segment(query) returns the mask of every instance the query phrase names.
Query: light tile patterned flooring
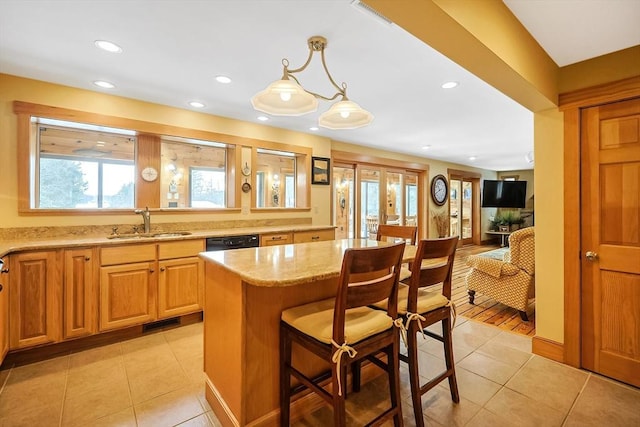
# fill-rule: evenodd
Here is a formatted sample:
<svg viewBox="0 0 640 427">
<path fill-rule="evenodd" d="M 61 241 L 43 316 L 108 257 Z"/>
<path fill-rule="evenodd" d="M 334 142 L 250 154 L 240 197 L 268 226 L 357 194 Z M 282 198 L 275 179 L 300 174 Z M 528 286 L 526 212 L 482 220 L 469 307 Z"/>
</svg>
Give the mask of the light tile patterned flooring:
<svg viewBox="0 0 640 427">
<path fill-rule="evenodd" d="M 0 427 L 27 426 L 220 426 L 204 397 L 202 339 L 202 323 L 150 333 L 142 337 L 18 367 L 4 367 L 0 374 Z M 446 380 L 422 398 L 426 425 L 436 426 L 640 426 L 640 390 L 587 372 L 571 368 L 531 354 L 531 338 L 459 317 L 454 333 L 454 345 L 461 402 L 452 404 Z M 373 413 L 388 404 L 386 377 L 382 375 L 366 385 L 360 393 L 350 395 L 347 406 L 350 425 L 358 426 L 366 423 Z M 441 345 L 433 339 L 421 340 L 421 374 L 428 378 L 444 366 Z M 331 424 L 331 408 L 322 408 L 297 422 L 295 426 L 326 426 Z M 401 365 L 402 377 L 403 415 L 407 426 L 414 425 L 406 368 Z"/>
</svg>

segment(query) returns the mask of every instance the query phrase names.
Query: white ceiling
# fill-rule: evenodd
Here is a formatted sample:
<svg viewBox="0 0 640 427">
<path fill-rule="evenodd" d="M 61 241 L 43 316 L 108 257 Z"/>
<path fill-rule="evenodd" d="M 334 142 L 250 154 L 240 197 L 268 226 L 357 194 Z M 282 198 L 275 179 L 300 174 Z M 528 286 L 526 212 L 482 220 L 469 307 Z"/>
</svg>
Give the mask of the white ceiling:
<svg viewBox="0 0 640 427">
<path fill-rule="evenodd" d="M 331 131 L 321 128 L 317 133 L 336 140 L 494 170 L 530 169 L 524 155 L 533 150 L 533 114 L 395 25 L 386 24 L 346 0 L 162 0 L 109 0 L 0 0 L 0 72 L 187 109 L 191 100 L 203 101 L 206 113 L 255 122 L 258 115 L 248 100 L 282 74 L 281 58 L 288 58 L 292 67 L 299 67 L 307 58 L 306 39 L 317 34 L 327 37 L 326 63 L 337 83 L 347 82 L 349 98 L 374 114 L 373 124 L 356 130 Z M 640 44 L 640 0 L 504 0 L 507 5 L 560 66 Z M 322 100 L 318 112 L 300 117 L 271 117 L 266 125 L 308 132 L 330 104 Z M 333 93 L 321 71 L 319 55 L 300 77 L 303 86 L 326 95 Z M 125 50 L 119 54 L 109 54 L 94 47 L 95 39 L 112 40 Z M 93 80 L 107 80 L 117 85 L 113 90 L 95 88 Z M 233 78 L 231 85 L 218 84 L 213 77 L 223 74 Z M 456 89 L 444 90 L 439 86 L 450 79 L 461 83 Z"/>
</svg>

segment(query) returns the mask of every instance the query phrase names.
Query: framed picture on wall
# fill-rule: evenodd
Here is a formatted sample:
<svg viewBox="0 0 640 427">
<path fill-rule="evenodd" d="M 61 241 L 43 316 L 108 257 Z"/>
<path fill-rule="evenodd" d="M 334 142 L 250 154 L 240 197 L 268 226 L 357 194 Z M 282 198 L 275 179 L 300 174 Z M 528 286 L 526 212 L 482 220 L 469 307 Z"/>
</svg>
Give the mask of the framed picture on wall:
<svg viewBox="0 0 640 427">
<path fill-rule="evenodd" d="M 330 158 L 312 157 L 312 184 L 329 185 L 330 183 Z"/>
</svg>

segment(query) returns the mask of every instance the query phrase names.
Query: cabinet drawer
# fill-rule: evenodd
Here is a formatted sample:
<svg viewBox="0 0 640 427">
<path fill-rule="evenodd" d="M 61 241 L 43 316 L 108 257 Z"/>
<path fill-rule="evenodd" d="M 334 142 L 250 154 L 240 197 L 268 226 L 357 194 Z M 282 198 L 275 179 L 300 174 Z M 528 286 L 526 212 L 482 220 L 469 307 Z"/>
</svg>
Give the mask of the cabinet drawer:
<svg viewBox="0 0 640 427">
<path fill-rule="evenodd" d="M 267 246 L 288 244 L 293 243 L 293 238 L 292 233 L 276 233 L 270 234 L 260 235 L 260 246 Z"/>
<path fill-rule="evenodd" d="M 148 244 L 131 245 L 101 248 L 101 266 L 148 261 L 154 261 L 156 258 L 156 245 L 152 243 Z"/>
<path fill-rule="evenodd" d="M 322 241 L 331 240 L 335 239 L 335 229 L 328 229 L 326 230 L 307 231 L 297 232 L 294 233 L 294 243 L 300 243 Z"/>
<path fill-rule="evenodd" d="M 204 240 L 186 240 L 182 241 L 177 241 L 161 243 L 158 246 L 158 256 L 159 260 L 166 259 L 188 257 L 192 257 L 203 251 L 205 247 Z"/>
</svg>

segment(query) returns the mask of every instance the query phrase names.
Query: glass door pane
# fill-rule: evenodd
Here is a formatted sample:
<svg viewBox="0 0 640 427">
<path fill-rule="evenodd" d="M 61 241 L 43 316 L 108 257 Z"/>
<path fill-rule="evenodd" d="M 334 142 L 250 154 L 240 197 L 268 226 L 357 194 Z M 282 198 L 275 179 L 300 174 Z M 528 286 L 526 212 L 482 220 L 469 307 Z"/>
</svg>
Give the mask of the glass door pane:
<svg viewBox="0 0 640 427">
<path fill-rule="evenodd" d="M 472 182 L 466 181 L 462 181 L 462 219 L 461 226 L 462 230 L 461 234 L 460 234 L 463 240 L 463 243 L 467 243 L 466 239 L 472 239 L 472 216 Z"/>
<path fill-rule="evenodd" d="M 360 170 L 360 238 L 370 238 L 375 239 L 379 222 L 380 212 L 380 172 L 376 170 L 364 168 Z"/>
<path fill-rule="evenodd" d="M 401 223 L 401 218 L 403 203 L 403 194 L 401 182 L 402 175 L 400 173 L 392 172 L 387 172 L 386 177 L 386 190 L 387 188 L 385 211 L 386 215 L 385 219 L 387 224 L 398 225 Z"/>
<path fill-rule="evenodd" d="M 336 228 L 335 234 L 337 239 L 348 238 L 354 238 L 354 231 L 354 169 L 350 167 L 333 166 L 334 198 L 334 210 L 333 215 Z"/>
<path fill-rule="evenodd" d="M 450 236 L 461 236 L 461 224 L 460 217 L 462 209 L 461 206 L 461 200 L 462 184 L 460 180 L 455 179 L 451 179 L 450 182 Z"/>
<path fill-rule="evenodd" d="M 411 175 L 405 175 L 405 211 L 404 224 L 406 225 L 417 226 L 418 204 L 418 189 L 417 187 L 418 179 L 417 175 Z"/>
</svg>

